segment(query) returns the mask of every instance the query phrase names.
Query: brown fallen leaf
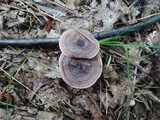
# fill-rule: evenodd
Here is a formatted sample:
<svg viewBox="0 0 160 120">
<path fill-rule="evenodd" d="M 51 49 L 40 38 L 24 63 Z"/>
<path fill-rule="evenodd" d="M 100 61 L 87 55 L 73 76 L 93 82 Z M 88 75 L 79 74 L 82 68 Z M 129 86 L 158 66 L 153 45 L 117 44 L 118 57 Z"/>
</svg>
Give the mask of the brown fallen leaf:
<svg viewBox="0 0 160 120">
<path fill-rule="evenodd" d="M 0 116 L 1 120 L 7 119 L 6 118 L 7 114 L 6 116 L 6 110 L 0 108 Z"/>
<path fill-rule="evenodd" d="M 0 94 L 0 99 L 1 101 L 4 97 L 4 95 L 6 91 L 2 91 Z"/>
<path fill-rule="evenodd" d="M 44 111 L 38 111 L 37 115 L 37 119 L 40 120 L 62 120 L 63 118 L 63 114 L 61 113 L 52 112 Z"/>
<path fill-rule="evenodd" d="M 104 117 L 98 106 L 96 102 L 90 94 L 86 93 L 86 95 L 85 99 L 89 109 L 92 115 L 95 120 L 104 120 Z"/>
<path fill-rule="evenodd" d="M 0 101 L 4 99 L 9 101 L 7 102 L 11 104 L 12 102 L 12 98 L 10 94 L 6 93 L 6 91 L 2 91 L 4 92 L 0 93 Z"/>
<path fill-rule="evenodd" d="M 49 19 L 46 23 L 45 28 L 44 26 L 44 30 L 45 32 L 49 32 L 52 26 L 52 23 Z"/>
<path fill-rule="evenodd" d="M 8 4 L 10 1 L 11 0 L 0 0 L 0 2 Z"/>
</svg>

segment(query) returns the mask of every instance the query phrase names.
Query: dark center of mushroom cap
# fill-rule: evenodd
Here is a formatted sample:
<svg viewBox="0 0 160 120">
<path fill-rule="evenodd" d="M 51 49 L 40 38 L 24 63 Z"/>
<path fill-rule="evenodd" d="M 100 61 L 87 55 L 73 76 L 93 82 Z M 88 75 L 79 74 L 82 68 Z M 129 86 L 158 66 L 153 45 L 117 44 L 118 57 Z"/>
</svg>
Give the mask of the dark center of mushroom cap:
<svg viewBox="0 0 160 120">
<path fill-rule="evenodd" d="M 70 59 L 69 63 L 68 64 L 68 68 L 70 72 L 73 76 L 78 77 L 78 78 L 88 74 L 89 73 L 92 66 L 91 65 L 90 61 L 88 60 L 82 60 L 74 59 Z"/>
<path fill-rule="evenodd" d="M 80 38 L 77 40 L 77 45 L 82 46 L 80 47 L 85 46 L 85 40 Z"/>
</svg>

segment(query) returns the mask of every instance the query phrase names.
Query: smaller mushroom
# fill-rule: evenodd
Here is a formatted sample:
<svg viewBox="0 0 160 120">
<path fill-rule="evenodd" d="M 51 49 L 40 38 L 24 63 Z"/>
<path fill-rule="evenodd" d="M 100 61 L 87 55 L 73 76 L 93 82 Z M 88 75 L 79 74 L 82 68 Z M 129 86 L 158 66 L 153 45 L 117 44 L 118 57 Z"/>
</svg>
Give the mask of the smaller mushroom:
<svg viewBox="0 0 160 120">
<path fill-rule="evenodd" d="M 97 55 L 100 48 L 99 42 L 97 41 L 91 33 L 85 30 L 79 30 L 81 29 L 75 30 L 76 29 L 72 29 L 67 31 L 62 34 L 59 40 L 59 46 L 63 54 L 66 56 L 74 58 L 83 58 L 90 59 L 96 56 Z"/>
<path fill-rule="evenodd" d="M 93 85 L 97 80 L 100 76 L 102 72 L 102 61 L 100 55 L 96 55 L 94 58 L 90 59 L 81 59 L 71 58 L 66 56 L 62 53 L 60 56 L 59 60 L 59 64 L 60 70 L 62 77 L 66 84 L 70 85 L 71 87 L 76 88 L 82 89 L 87 88 Z"/>
</svg>

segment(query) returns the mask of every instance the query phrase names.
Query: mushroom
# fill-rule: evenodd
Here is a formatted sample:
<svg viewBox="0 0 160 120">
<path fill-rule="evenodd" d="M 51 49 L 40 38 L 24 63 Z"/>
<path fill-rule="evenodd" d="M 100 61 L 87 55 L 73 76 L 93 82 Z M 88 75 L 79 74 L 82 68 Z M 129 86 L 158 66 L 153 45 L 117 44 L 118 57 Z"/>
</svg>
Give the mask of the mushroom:
<svg viewBox="0 0 160 120">
<path fill-rule="evenodd" d="M 85 30 L 79 30 L 81 29 L 75 30 L 76 29 L 72 29 L 67 31 L 62 34 L 59 40 L 59 46 L 63 54 L 66 56 L 74 58 L 83 58 L 90 59 L 96 56 L 100 48 L 99 42 L 97 41 L 91 33 Z"/>
<path fill-rule="evenodd" d="M 81 89 L 87 88 L 93 85 L 97 80 L 100 76 L 102 71 L 102 61 L 100 55 L 96 55 L 94 58 L 90 59 L 82 59 L 72 58 L 65 56 L 62 52 L 59 59 L 59 66 L 62 77 L 65 82 L 65 83 L 74 88 L 78 88 Z"/>
</svg>

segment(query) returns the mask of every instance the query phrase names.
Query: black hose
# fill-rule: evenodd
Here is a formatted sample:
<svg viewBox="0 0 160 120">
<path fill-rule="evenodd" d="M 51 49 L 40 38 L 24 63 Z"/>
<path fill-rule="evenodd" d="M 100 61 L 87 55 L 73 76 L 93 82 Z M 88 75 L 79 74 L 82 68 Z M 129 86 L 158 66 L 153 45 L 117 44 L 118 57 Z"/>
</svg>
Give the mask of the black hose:
<svg viewBox="0 0 160 120">
<path fill-rule="evenodd" d="M 93 33 L 94 37 L 99 40 L 104 38 L 111 37 L 117 35 L 126 33 L 133 32 L 137 31 L 141 29 L 149 26 L 159 21 L 160 21 L 160 14 L 159 14 L 155 16 L 142 21 L 138 23 L 122 27 L 116 29 L 108 30 L 106 31 Z M 32 46 L 41 46 L 45 47 L 57 45 L 59 41 L 59 38 L 37 38 L 35 39 L 17 39 L 19 40 L 15 39 L 0 39 L 0 46 L 4 47 L 7 46 L 25 47 Z"/>
<path fill-rule="evenodd" d="M 38 46 L 42 46 L 46 47 L 45 46 L 47 47 L 54 46 L 58 44 L 59 38 L 37 38 L 33 39 L 17 39 L 19 40 L 15 39 L 0 39 L 0 46 L 3 47 L 7 46 L 20 47 L 27 47 Z"/>
<path fill-rule="evenodd" d="M 159 21 L 160 21 L 160 14 L 159 14 L 155 16 L 142 21 L 138 23 L 122 27 L 115 29 L 113 29 L 109 31 L 105 31 L 101 32 L 93 33 L 95 37 L 95 38 L 100 39 L 102 39 L 108 37 L 114 36 L 120 34 L 128 33 L 130 32 L 134 32 L 146 27 L 147 27 Z"/>
</svg>

